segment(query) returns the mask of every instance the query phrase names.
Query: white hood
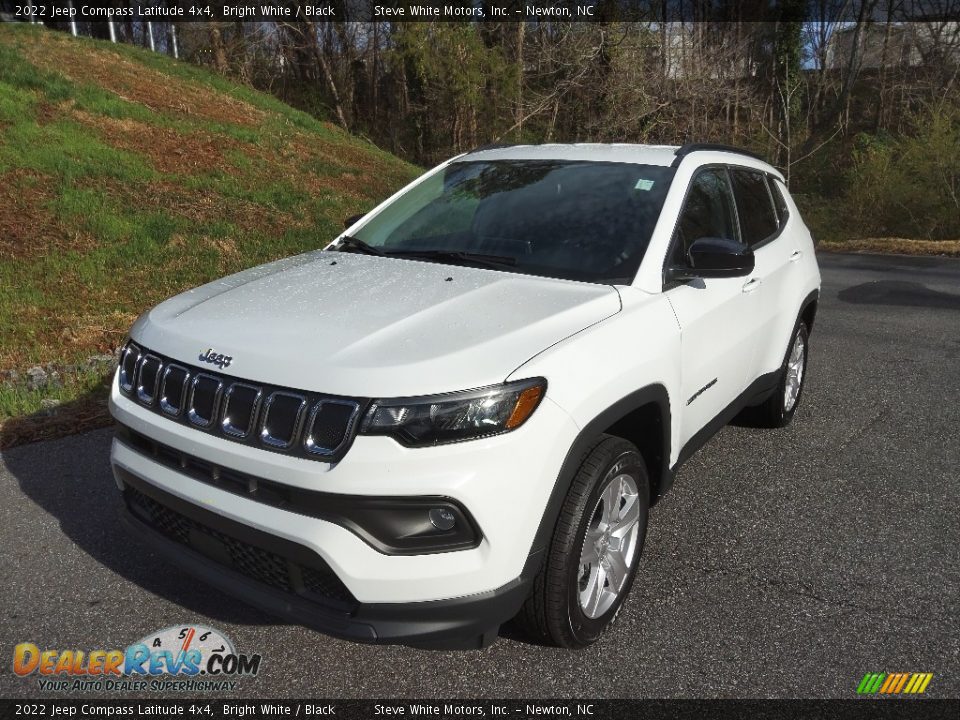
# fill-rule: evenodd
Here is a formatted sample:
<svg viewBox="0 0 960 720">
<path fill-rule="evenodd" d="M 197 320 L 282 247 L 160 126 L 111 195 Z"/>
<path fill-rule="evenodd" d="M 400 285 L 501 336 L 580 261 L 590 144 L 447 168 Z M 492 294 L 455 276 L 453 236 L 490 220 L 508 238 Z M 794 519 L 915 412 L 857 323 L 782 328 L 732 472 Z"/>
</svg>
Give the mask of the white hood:
<svg viewBox="0 0 960 720">
<path fill-rule="evenodd" d="M 143 315 L 131 332 L 133 339 L 153 350 L 192 365 L 205 367 L 197 357 L 209 349 L 234 358 L 224 371 L 212 365 L 209 369 L 245 379 L 325 393 L 370 397 L 417 395 L 462 390 L 500 382 L 538 352 L 620 311 L 620 294 L 611 286 L 557 280 L 512 273 L 393 258 L 318 251 L 254 268 L 178 295 Z"/>
</svg>

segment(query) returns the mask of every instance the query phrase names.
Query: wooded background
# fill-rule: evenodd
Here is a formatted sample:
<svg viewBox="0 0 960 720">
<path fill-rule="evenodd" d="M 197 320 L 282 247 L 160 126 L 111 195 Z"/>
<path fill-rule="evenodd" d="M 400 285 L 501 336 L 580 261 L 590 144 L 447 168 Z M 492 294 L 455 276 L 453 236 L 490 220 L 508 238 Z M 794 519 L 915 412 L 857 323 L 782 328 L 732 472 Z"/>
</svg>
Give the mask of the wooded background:
<svg viewBox="0 0 960 720">
<path fill-rule="evenodd" d="M 486 143 L 591 142 L 683 143 L 689 141 L 721 141 L 758 151 L 783 170 L 821 239 L 860 237 L 960 239 L 960 27 L 955 0 L 788 0 L 771 4 L 764 0 L 664 2 L 642 12 L 623 0 L 599 2 L 596 23 L 198 22 L 151 28 L 159 50 L 170 51 L 171 29 L 176 29 L 179 56 L 263 90 L 422 166 Z M 146 23 L 115 23 L 118 41 L 147 44 Z M 87 28 L 88 33 L 105 35 L 104 23 Z"/>
</svg>

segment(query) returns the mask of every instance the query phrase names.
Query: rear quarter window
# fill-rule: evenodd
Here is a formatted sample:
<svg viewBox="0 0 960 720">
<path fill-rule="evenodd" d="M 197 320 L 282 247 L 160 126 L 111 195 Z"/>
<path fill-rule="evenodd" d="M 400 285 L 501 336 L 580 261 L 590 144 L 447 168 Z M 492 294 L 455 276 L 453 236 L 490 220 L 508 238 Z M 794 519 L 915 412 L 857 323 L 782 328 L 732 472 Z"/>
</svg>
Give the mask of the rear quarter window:
<svg viewBox="0 0 960 720">
<path fill-rule="evenodd" d="M 785 225 L 789 216 L 789 212 L 780 183 L 772 177 L 767 178 L 777 214 L 778 220 L 778 226 L 781 230 Z"/>
</svg>

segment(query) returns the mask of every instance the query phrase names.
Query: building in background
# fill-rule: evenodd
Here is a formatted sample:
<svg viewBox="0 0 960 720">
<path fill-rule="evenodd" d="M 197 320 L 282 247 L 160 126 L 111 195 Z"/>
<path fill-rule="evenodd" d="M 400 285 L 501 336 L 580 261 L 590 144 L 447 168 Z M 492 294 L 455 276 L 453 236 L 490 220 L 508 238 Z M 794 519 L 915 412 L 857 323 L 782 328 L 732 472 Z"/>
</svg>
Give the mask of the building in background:
<svg viewBox="0 0 960 720">
<path fill-rule="evenodd" d="M 826 55 L 826 68 L 831 69 L 843 69 L 849 66 L 855 48 L 861 69 L 885 67 L 916 67 L 940 64 L 960 64 L 960 22 L 939 20 L 916 20 L 910 22 L 892 23 L 869 22 L 859 26 L 852 24 L 836 28 L 829 38 Z"/>
</svg>

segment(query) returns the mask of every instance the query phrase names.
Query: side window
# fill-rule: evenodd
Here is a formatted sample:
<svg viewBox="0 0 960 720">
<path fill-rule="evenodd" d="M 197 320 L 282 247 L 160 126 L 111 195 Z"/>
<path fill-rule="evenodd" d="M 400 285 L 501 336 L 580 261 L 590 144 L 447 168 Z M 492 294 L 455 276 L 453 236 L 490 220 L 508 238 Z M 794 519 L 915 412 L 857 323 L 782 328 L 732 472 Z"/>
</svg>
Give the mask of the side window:
<svg viewBox="0 0 960 720">
<path fill-rule="evenodd" d="M 709 168 L 700 171 L 693 179 L 675 230 L 673 264 L 683 266 L 687 264 L 688 250 L 693 241 L 706 237 L 715 237 L 739 241 L 729 178 L 726 170 L 722 168 Z"/>
<path fill-rule="evenodd" d="M 778 220 L 778 228 L 782 229 L 786 223 L 789 216 L 789 211 L 779 182 L 771 176 L 767 178 L 776 209 Z"/>
<path fill-rule="evenodd" d="M 738 214 L 743 242 L 753 247 L 763 242 L 779 230 L 778 221 L 765 174 L 760 172 L 743 169 L 731 169 L 732 183 L 737 205 Z"/>
</svg>

